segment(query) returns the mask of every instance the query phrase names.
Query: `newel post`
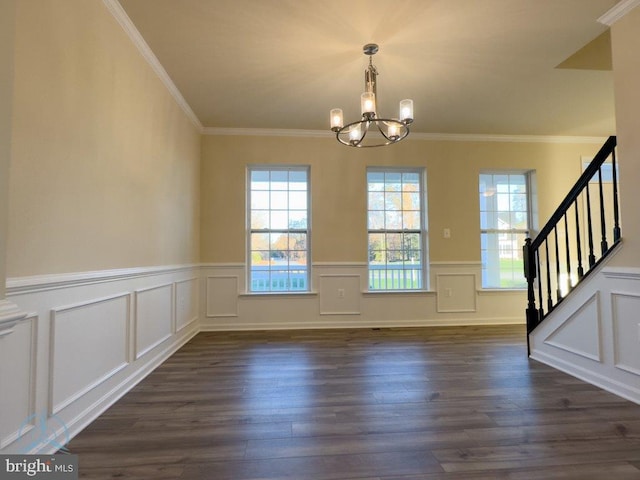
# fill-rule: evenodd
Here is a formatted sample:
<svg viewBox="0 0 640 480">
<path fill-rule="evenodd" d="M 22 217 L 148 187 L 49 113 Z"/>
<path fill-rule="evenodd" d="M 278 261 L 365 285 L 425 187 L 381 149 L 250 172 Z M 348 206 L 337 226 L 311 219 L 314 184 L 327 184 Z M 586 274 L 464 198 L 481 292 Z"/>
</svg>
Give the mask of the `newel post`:
<svg viewBox="0 0 640 480">
<path fill-rule="evenodd" d="M 528 303 L 526 311 L 527 334 L 531 333 L 538 323 L 538 311 L 536 307 L 534 288 L 534 282 L 537 275 L 536 271 L 535 252 L 531 244 L 531 239 L 527 237 L 523 249 L 524 271 L 524 275 L 527 282 L 527 293 Z"/>
</svg>

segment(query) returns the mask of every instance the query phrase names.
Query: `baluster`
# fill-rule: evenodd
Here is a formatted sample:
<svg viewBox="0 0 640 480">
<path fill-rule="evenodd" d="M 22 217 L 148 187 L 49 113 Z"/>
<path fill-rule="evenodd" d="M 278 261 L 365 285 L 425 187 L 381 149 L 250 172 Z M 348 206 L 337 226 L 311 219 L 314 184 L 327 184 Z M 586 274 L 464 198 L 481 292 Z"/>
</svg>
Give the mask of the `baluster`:
<svg viewBox="0 0 640 480">
<path fill-rule="evenodd" d="M 569 238 L 568 223 L 568 217 L 566 212 L 564 216 L 565 236 L 566 257 L 567 277 L 567 292 L 572 289 L 571 280 L 571 271 L 570 248 Z"/>
<path fill-rule="evenodd" d="M 590 187 L 588 183 L 585 189 L 586 193 L 587 207 L 587 220 L 588 238 L 589 254 L 588 259 L 590 269 L 595 265 L 595 258 L 593 246 L 593 229 L 591 217 Z"/>
<path fill-rule="evenodd" d="M 563 298 L 561 290 L 561 280 L 559 250 L 559 244 L 557 230 L 557 224 L 554 227 L 555 251 L 556 275 L 556 291 L 557 303 Z"/>
<path fill-rule="evenodd" d="M 581 236 L 580 233 L 580 225 L 578 207 L 578 202 L 577 197 L 574 203 L 575 214 L 576 230 L 577 252 L 578 261 L 578 265 L 577 270 L 579 281 L 584 275 L 584 270 L 582 264 Z"/>
<path fill-rule="evenodd" d="M 613 192 L 614 216 L 614 226 L 613 233 L 614 243 L 616 243 L 620 240 L 621 236 L 621 232 L 619 224 L 619 208 L 618 201 L 617 178 L 616 153 L 615 146 L 612 151 L 612 170 Z"/>
<path fill-rule="evenodd" d="M 542 286 L 542 276 L 540 266 L 540 252 L 539 248 L 535 251 L 536 261 L 536 267 L 538 274 L 537 276 L 538 286 L 539 314 L 538 318 L 540 323 L 544 317 L 543 299 Z"/>
<path fill-rule="evenodd" d="M 549 312 L 553 309 L 553 305 L 551 289 L 551 275 L 549 259 L 548 236 L 545 240 L 546 263 L 547 283 L 547 304 L 548 306 L 547 311 Z"/>
<path fill-rule="evenodd" d="M 604 196 L 602 180 L 602 166 L 598 170 L 599 195 L 600 205 L 601 231 L 601 255 L 604 256 L 608 249 L 607 241 L 606 236 L 606 222 L 605 213 Z"/>
</svg>

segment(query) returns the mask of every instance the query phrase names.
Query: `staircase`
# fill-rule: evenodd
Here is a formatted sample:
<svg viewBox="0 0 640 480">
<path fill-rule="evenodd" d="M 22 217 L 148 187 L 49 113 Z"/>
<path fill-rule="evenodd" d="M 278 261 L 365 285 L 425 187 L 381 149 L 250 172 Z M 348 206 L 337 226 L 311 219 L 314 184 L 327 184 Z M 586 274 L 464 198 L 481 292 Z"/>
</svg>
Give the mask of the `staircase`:
<svg viewBox="0 0 640 480">
<path fill-rule="evenodd" d="M 614 249 L 621 240 L 619 217 L 616 154 L 616 137 L 611 135 L 599 151 L 535 239 L 527 238 L 523 248 L 525 277 L 527 281 L 528 299 L 526 318 L 528 336 Z"/>
</svg>

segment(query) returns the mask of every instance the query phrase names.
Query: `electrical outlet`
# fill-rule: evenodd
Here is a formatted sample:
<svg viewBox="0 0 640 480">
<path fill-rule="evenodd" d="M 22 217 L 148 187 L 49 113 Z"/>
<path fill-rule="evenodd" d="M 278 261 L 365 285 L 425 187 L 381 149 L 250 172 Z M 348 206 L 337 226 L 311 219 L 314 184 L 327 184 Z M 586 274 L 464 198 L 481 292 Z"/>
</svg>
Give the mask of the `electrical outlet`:
<svg viewBox="0 0 640 480">
<path fill-rule="evenodd" d="M 345 289 L 340 288 L 340 289 L 337 290 L 337 294 L 338 298 L 344 298 L 345 296 Z"/>
</svg>

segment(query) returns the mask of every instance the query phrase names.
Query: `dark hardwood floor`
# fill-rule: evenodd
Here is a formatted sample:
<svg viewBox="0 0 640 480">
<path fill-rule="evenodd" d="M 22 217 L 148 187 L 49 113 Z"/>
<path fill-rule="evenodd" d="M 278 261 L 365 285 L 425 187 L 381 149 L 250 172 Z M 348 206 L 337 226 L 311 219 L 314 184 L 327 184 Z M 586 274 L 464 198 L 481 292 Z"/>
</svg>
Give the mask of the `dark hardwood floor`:
<svg viewBox="0 0 640 480">
<path fill-rule="evenodd" d="M 413 480 L 578 479 L 611 480 L 640 479 L 640 407 L 527 358 L 524 328 L 517 326 L 493 327 L 427 328 L 265 332 L 201 333 L 118 402 L 70 443 L 70 452 L 79 455 L 81 478 L 224 480 L 273 479 L 306 480 Z"/>
</svg>

